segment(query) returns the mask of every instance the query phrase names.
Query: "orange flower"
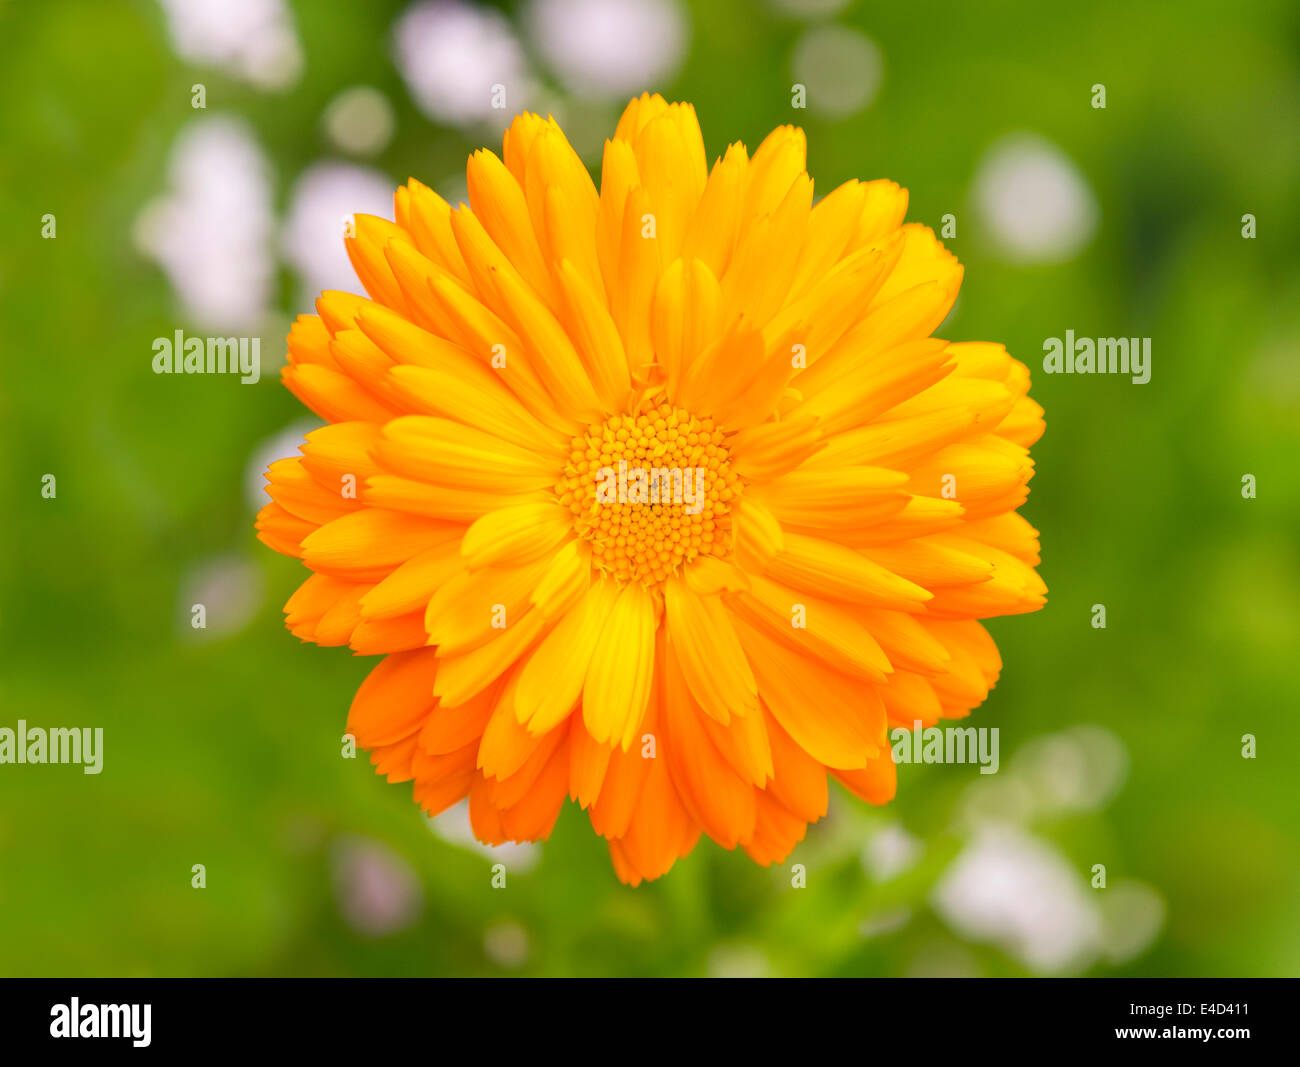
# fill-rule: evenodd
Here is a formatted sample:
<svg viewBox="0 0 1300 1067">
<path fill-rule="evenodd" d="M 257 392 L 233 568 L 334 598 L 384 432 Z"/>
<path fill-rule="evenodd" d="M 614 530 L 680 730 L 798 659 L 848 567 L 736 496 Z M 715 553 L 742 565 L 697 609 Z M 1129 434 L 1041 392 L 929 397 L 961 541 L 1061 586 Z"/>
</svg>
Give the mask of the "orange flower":
<svg viewBox="0 0 1300 1067">
<path fill-rule="evenodd" d="M 385 656 L 356 693 L 347 727 L 390 781 L 414 781 L 414 798 L 431 815 L 468 796 L 473 830 L 486 843 L 546 838 L 567 795 L 587 811 L 624 882 L 659 877 L 704 834 L 765 864 L 782 860 L 827 807 L 827 772 L 868 803 L 889 801 L 896 786 L 886 727 L 967 715 L 997 680 L 1001 659 L 978 618 L 1032 611 L 1044 604 L 1036 531 L 1014 511 L 1025 499 L 1043 410 L 1027 396 L 1029 372 L 999 345 L 933 339 L 956 298 L 963 269 L 926 226 L 902 224 L 908 195 L 892 181 L 846 182 L 814 205 L 802 130 L 779 127 L 753 153 L 734 143 L 710 170 L 693 107 L 646 95 L 630 103 L 605 151 L 599 191 L 554 121 L 523 113 L 506 131 L 502 158 L 481 150 L 468 161 L 469 206 L 455 209 L 414 179 L 395 193 L 395 223 L 362 215 L 347 250 L 370 299 L 328 291 L 291 330 L 285 385 L 330 424 L 308 436 L 300 457 L 274 463 L 259 536 L 314 572 L 286 605 L 288 628 L 302 639 Z"/>
</svg>

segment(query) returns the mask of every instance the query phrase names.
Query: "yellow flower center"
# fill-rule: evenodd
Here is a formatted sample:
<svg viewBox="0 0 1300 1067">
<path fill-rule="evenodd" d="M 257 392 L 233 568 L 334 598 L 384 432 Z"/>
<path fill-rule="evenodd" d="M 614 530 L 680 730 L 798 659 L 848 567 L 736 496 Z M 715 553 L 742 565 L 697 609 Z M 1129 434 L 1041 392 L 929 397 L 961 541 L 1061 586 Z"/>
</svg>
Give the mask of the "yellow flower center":
<svg viewBox="0 0 1300 1067">
<path fill-rule="evenodd" d="M 702 419 L 664 402 L 646 411 L 615 415 L 573 438 L 571 454 L 556 489 L 562 502 L 571 509 L 576 532 L 590 542 L 593 562 L 607 575 L 652 586 L 679 572 L 681 564 L 701 555 L 726 556 L 732 549 L 729 503 L 740 489 L 721 430 L 711 419 Z"/>
</svg>

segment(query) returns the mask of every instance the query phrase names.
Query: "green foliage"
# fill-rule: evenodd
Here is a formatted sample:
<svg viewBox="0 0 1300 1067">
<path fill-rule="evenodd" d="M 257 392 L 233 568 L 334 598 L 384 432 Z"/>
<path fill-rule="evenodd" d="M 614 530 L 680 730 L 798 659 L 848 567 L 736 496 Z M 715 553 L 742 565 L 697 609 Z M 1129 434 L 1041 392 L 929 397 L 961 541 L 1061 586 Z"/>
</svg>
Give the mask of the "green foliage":
<svg viewBox="0 0 1300 1067">
<path fill-rule="evenodd" d="M 782 868 L 762 869 L 705 841 L 659 883 L 625 889 L 579 811 L 567 809 L 535 868 L 492 891 L 489 857 L 432 834 L 408 794 L 338 754 L 348 703 L 373 660 L 302 646 L 282 629 L 280 607 L 306 574 L 254 541 L 244 473 L 256 445 L 304 414 L 276 379 L 280 340 L 267 336 L 261 385 L 153 376 L 149 344 L 185 321 L 164 275 L 132 246 L 132 219 L 162 189 L 170 144 L 190 118 L 190 84 L 207 83 L 210 109 L 244 116 L 275 166 L 277 208 L 296 175 L 329 153 L 318 117 L 339 88 L 371 83 L 394 102 L 398 133 L 375 163 L 395 180 L 445 181 L 479 142 L 429 123 L 412 105 L 388 55 L 396 3 L 299 2 L 293 7 L 307 62 L 302 81 L 274 97 L 176 60 L 153 4 L 57 2 L 0 6 L 0 301 L 5 507 L 0 543 L 0 723 L 103 726 L 106 771 L 0 766 L 0 973 L 28 975 L 491 975 L 505 972 L 483 948 L 486 932 L 505 921 L 525 929 L 531 948 L 519 974 L 694 975 L 738 969 L 788 975 L 917 973 L 939 958 L 984 974 L 1024 973 L 1012 956 L 958 938 L 931 909 L 931 890 L 964 841 L 958 825 L 974 767 L 901 767 L 899 800 L 875 812 L 842 793 Z M 870 34 L 884 53 L 883 87 L 871 107 L 838 123 L 790 108 L 790 55 L 802 23 L 743 0 L 696 0 L 688 61 L 664 94 L 697 104 L 710 156 L 788 121 L 804 125 L 819 193 L 851 177 L 891 177 L 911 189 L 910 218 L 933 225 L 955 212 L 966 283 L 945 337 L 1002 341 L 1036 372 L 1033 393 L 1049 414 L 1026 515 L 1043 533 L 1047 610 L 991 624 L 1006 664 L 1002 681 L 973 722 L 1001 728 L 1004 766 L 1030 740 L 1083 722 L 1108 728 L 1129 752 L 1128 780 L 1103 809 L 1034 823 L 1085 880 L 1093 863 L 1154 887 L 1168 909 L 1160 938 L 1125 974 L 1300 974 L 1300 806 L 1295 803 L 1300 487 L 1299 95 L 1295 11 L 1280 3 L 1205 4 L 856 4 L 837 19 Z M 973 220 L 971 180 L 987 146 L 1016 129 L 1044 135 L 1073 159 L 1100 201 L 1098 236 L 1067 264 L 1025 267 L 1001 262 Z M 360 935 L 340 915 L 333 858 L 344 834 L 382 840 L 417 873 L 425 901 L 413 926 L 384 938 Z M 256 620 L 232 637 L 187 641 L 180 590 L 193 565 L 224 552 L 251 561 L 264 583 Z M 1070 328 L 1081 335 L 1142 334 L 1155 339 L 1152 382 L 1041 374 L 1041 344 Z M 871 834 L 897 822 L 923 843 L 920 863 L 893 881 L 873 882 L 859 859 Z M 861 927 L 904 908 L 904 924 L 866 938 Z M 296 279 L 284 275 L 282 312 L 296 315 Z M 808 889 L 790 888 L 790 864 L 808 866 Z M 57 499 L 40 498 L 41 475 L 58 474 Z M 1107 84 L 1107 109 L 1089 107 L 1092 83 Z M 44 213 L 57 214 L 58 239 L 40 239 Z M 1241 499 L 1242 474 L 1258 477 L 1258 499 Z M 1092 604 L 1107 605 L 1107 629 L 1089 626 Z M 1258 738 L 1258 759 L 1240 758 L 1244 733 Z M 1258 217 L 1258 239 L 1241 239 L 1245 212 Z M 189 887 L 194 863 L 207 866 L 207 889 Z"/>
</svg>

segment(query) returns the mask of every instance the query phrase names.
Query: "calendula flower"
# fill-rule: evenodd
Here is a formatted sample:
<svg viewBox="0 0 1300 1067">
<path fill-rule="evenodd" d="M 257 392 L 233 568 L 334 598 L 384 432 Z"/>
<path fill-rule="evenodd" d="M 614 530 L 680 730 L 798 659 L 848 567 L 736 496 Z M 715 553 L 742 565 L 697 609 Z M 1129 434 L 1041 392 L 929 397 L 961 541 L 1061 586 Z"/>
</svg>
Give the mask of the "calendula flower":
<svg viewBox="0 0 1300 1067">
<path fill-rule="evenodd" d="M 659 877 L 704 834 L 765 864 L 782 860 L 827 808 L 828 774 L 870 804 L 890 800 L 896 787 L 887 729 L 966 715 L 985 698 L 1002 665 L 980 618 L 1033 611 L 1044 603 L 1036 531 L 1017 514 L 1033 467 L 1027 450 L 1044 428 L 1025 367 L 998 345 L 932 338 L 955 301 L 963 269 L 926 226 L 903 223 L 908 195 L 892 181 L 846 182 L 814 205 L 802 131 L 781 126 L 752 155 L 735 143 L 710 167 L 693 107 L 646 94 L 629 104 L 605 149 L 599 190 L 553 120 L 523 113 L 505 133 L 502 157 L 480 150 L 468 160 L 469 206 L 454 208 L 414 179 L 395 193 L 395 222 L 358 216 L 347 250 L 370 299 L 329 291 L 291 329 L 284 383 L 329 424 L 309 435 L 299 457 L 274 463 L 259 536 L 314 572 L 286 605 L 288 628 L 302 639 L 383 656 L 354 698 L 347 727 L 389 781 L 414 781 L 414 799 L 431 815 L 467 797 L 473 830 L 485 843 L 545 839 L 568 796 L 587 812 L 624 882 Z"/>
</svg>

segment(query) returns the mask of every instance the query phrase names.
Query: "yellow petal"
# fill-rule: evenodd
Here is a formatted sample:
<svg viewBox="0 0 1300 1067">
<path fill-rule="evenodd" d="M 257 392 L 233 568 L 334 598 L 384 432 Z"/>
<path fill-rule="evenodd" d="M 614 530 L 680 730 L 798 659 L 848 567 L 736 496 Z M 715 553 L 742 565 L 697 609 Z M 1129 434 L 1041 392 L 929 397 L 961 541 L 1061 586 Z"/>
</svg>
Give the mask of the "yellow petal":
<svg viewBox="0 0 1300 1067">
<path fill-rule="evenodd" d="M 435 694 L 443 703 L 454 706 L 463 703 L 484 690 L 510 669 L 549 628 L 550 622 L 539 611 L 531 610 L 520 619 L 508 626 L 498 637 L 468 653 L 442 658 L 443 653 L 439 648 L 440 668 L 435 685 Z"/>
<path fill-rule="evenodd" d="M 703 261 L 696 259 L 677 260 L 670 265 L 660 279 L 652 305 L 651 330 L 656 355 L 666 374 L 668 395 L 675 398 L 683 374 L 707 348 L 719 338 L 722 322 L 722 297 L 718 281 Z"/>
<path fill-rule="evenodd" d="M 733 715 L 745 715 L 757 712 L 757 689 L 753 673 L 734 631 L 731 619 L 719 596 L 699 596 L 680 578 L 670 578 L 665 585 L 665 605 L 668 634 L 690 690 L 704 711 L 722 723 L 728 723 Z"/>
<path fill-rule="evenodd" d="M 698 708 L 680 672 L 670 644 L 664 671 L 665 698 L 663 705 L 661 751 L 657 757 L 666 760 L 679 795 L 690 813 L 699 820 L 706 833 L 724 848 L 732 848 L 752 837 L 756 815 L 755 789 L 722 758 L 703 724 L 712 719 Z M 753 715 L 740 718 L 759 720 L 761 716 Z"/>
<path fill-rule="evenodd" d="M 408 180 L 407 219 L 404 227 L 412 235 L 417 250 L 468 288 L 472 283 L 450 225 L 451 206 L 439 195 L 412 177 Z"/>
<path fill-rule="evenodd" d="M 751 488 L 750 496 L 765 506 L 780 523 L 814 530 L 841 531 L 866 525 L 895 514 L 906 505 L 909 496 L 900 490 L 907 480 L 906 475 L 882 468 L 852 467 L 837 471 L 797 470 L 783 475 L 763 485 Z"/>
<path fill-rule="evenodd" d="M 570 260 L 564 259 L 559 266 L 560 284 L 566 300 L 574 339 L 595 389 L 608 410 L 620 410 L 626 405 L 631 388 L 631 379 L 623 343 L 603 297 L 589 285 L 587 278 Z"/>
<path fill-rule="evenodd" d="M 571 513 L 554 502 L 542 500 L 517 505 L 492 512 L 479 518 L 465 532 L 460 550 L 471 570 L 486 566 L 515 566 L 533 561 L 552 552 L 572 531 Z"/>
<path fill-rule="evenodd" d="M 876 682 L 884 681 L 893 666 L 861 617 L 862 610 L 814 596 L 805 590 L 793 590 L 765 577 L 750 575 L 750 591 L 736 595 L 732 603 L 733 612 L 760 627 L 793 649 L 800 649 L 830 663 L 837 671 Z"/>
<path fill-rule="evenodd" d="M 543 257 L 533 226 L 524 192 L 519 182 L 495 154 L 484 148 L 470 155 L 467 165 L 467 185 L 473 212 L 496 245 L 539 297 L 554 306 L 556 295 L 554 283 Z"/>
<path fill-rule="evenodd" d="M 582 695 L 583 721 L 593 740 L 599 743 L 620 744 L 625 751 L 629 748 L 644 715 L 650 692 L 650 681 L 654 668 L 655 608 L 649 593 L 641 584 L 632 581 L 619 592 L 602 626 L 589 664 Z"/>
<path fill-rule="evenodd" d="M 743 192 L 748 175 L 748 158 L 744 145 L 737 143 L 731 145 L 723 157 L 712 168 L 686 233 L 682 251 L 683 257 L 700 259 L 716 277 L 720 277 L 729 265 L 738 233 L 743 205 Z"/>
<path fill-rule="evenodd" d="M 445 539 L 455 528 L 407 514 L 374 508 L 363 508 L 327 523 L 303 540 L 304 562 L 314 570 L 355 578 L 386 576 L 393 568 Z"/>
<path fill-rule="evenodd" d="M 591 584 L 591 567 L 590 550 L 586 543 L 575 539 L 564 544 L 553 556 L 543 577 L 533 592 L 530 602 L 546 617 L 552 619 L 560 617 L 579 601 Z"/>
<path fill-rule="evenodd" d="M 752 663 L 764 705 L 789 736 L 814 759 L 832 768 L 861 768 L 878 753 L 885 740 L 886 719 L 883 706 L 873 688 L 836 671 L 817 660 L 782 644 L 738 618 L 735 623 L 736 633 Z"/>
<path fill-rule="evenodd" d="M 751 160 L 742 216 L 747 223 L 774 212 L 794 182 L 805 171 L 806 151 L 806 137 L 801 129 L 791 126 L 782 126 L 773 130 L 762 142 Z"/>
<path fill-rule="evenodd" d="M 459 547 L 460 527 L 450 527 L 439 543 L 409 558 L 363 596 L 360 603 L 362 614 L 366 619 L 375 620 L 394 618 L 418 611 L 423 619 L 425 609 L 434 592 L 459 571 L 462 564 Z"/>
<path fill-rule="evenodd" d="M 507 442 L 491 434 L 451 420 L 432 416 L 411 415 L 390 421 L 383 429 L 375 454 L 386 470 L 436 485 L 507 494 L 518 494 L 553 487 L 559 473 L 553 458 Z"/>
<path fill-rule="evenodd" d="M 443 583 L 430 600 L 426 611 L 425 622 L 429 644 L 440 646 L 441 655 L 457 655 L 485 644 L 517 622 L 530 608 L 529 597 L 547 568 L 547 561 L 542 560 L 516 567 L 488 567 L 475 571 L 463 570 Z"/>
<path fill-rule="evenodd" d="M 785 536 L 785 550 L 775 556 L 767 572 L 775 580 L 798 589 L 813 591 L 835 599 L 917 613 L 933 595 L 924 588 L 903 578 L 861 554 L 832 541 L 791 533 Z"/>
<path fill-rule="evenodd" d="M 406 302 L 384 255 L 384 246 L 391 239 L 408 243 L 412 240 L 409 234 L 391 222 L 369 214 L 355 214 L 354 219 L 354 234 L 346 237 L 344 241 L 347 253 L 358 276 L 366 290 L 373 299 L 398 311 L 406 311 Z"/>
<path fill-rule="evenodd" d="M 515 711 L 521 723 L 534 733 L 549 731 L 571 713 L 582 696 L 589 665 L 617 595 L 617 589 L 613 582 L 599 581 L 591 586 L 579 602 L 573 606 L 538 645 L 523 664 L 513 693 Z"/>
<path fill-rule="evenodd" d="M 816 416 L 812 415 L 800 415 L 747 428 L 733 435 L 730 444 L 734 469 L 750 481 L 766 481 L 799 466 L 826 446 Z"/>
</svg>

